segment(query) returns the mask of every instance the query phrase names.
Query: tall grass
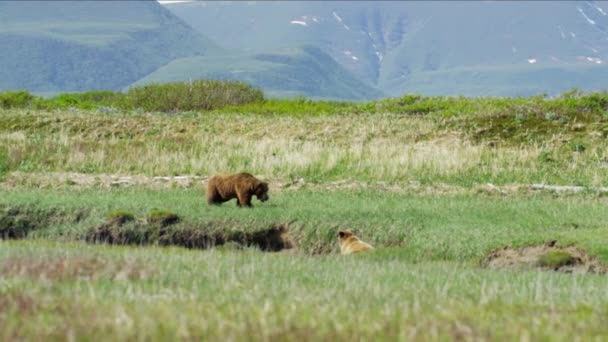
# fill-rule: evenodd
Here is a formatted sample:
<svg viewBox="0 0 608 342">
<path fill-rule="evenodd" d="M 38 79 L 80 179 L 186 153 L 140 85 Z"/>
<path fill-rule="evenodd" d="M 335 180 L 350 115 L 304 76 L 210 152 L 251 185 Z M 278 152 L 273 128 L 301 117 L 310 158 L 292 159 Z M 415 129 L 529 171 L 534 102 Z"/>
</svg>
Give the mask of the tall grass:
<svg viewBox="0 0 608 342">
<path fill-rule="evenodd" d="M 104 114 L 85 112 L 38 112 L 7 110 L 0 113 L 0 164 L 4 172 L 61 172 L 143 174 L 157 176 L 188 174 L 199 175 L 245 170 L 282 182 L 303 178 L 307 182 L 325 182 L 339 180 L 404 184 L 414 182 L 427 184 L 444 183 L 465 186 L 490 182 L 498 185 L 513 183 L 546 183 L 603 186 L 608 177 L 605 123 L 599 120 L 577 126 L 569 124 L 549 123 L 551 128 L 534 135 L 532 125 L 517 125 L 515 115 L 497 121 L 476 119 L 486 113 L 474 113 L 462 118 L 439 118 L 431 116 L 406 116 L 398 114 L 346 114 L 334 116 L 309 116 L 257 115 L 218 113 L 186 113 L 176 116 L 132 112 L 128 114 Z M 500 125 L 505 125 L 512 136 L 504 136 Z M 470 120 L 477 120 L 477 128 L 470 127 Z"/>
<path fill-rule="evenodd" d="M 0 267 L 4 270 L 3 285 L 0 289 L 0 340 L 85 340 L 92 339 L 115 340 L 257 340 L 288 341 L 417 340 L 434 341 L 457 340 L 602 340 L 608 333 L 605 322 L 608 278 L 599 276 L 578 276 L 531 272 L 504 272 L 475 269 L 459 263 L 428 263 L 413 264 L 364 257 L 306 256 L 244 252 L 207 252 L 152 248 L 113 248 L 72 244 L 0 242 Z"/>
</svg>

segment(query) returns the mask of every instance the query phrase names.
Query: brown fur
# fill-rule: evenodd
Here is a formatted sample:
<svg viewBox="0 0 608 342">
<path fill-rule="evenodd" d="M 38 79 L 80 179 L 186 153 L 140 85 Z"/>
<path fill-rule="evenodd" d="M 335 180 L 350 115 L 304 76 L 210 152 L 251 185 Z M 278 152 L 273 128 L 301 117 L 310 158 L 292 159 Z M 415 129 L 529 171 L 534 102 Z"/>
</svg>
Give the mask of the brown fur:
<svg viewBox="0 0 608 342">
<path fill-rule="evenodd" d="M 259 180 L 249 173 L 239 173 L 237 174 L 219 174 L 212 177 L 208 181 L 206 197 L 208 205 L 218 205 L 236 197 L 238 207 L 252 207 L 251 200 L 254 195 L 262 202 L 268 200 L 268 184 Z"/>
<path fill-rule="evenodd" d="M 374 249 L 371 245 L 361 240 L 356 236 L 349 230 L 345 230 L 343 231 L 339 231 L 337 237 L 338 237 L 341 253 L 342 255 L 346 255 L 365 251 Z"/>
</svg>

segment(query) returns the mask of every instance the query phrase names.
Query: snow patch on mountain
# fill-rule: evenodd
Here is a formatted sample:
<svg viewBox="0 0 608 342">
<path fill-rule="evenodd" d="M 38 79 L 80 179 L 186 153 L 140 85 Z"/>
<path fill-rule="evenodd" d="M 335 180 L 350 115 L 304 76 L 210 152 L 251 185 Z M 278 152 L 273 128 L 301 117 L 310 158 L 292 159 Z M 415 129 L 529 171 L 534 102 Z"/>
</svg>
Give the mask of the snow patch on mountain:
<svg viewBox="0 0 608 342">
<path fill-rule="evenodd" d="M 562 39 L 565 39 L 566 37 L 566 36 L 561 26 L 559 25 L 558 24 L 558 29 L 560 33 Z"/>
<path fill-rule="evenodd" d="M 596 22 L 588 17 L 583 10 L 579 7 L 577 7 L 577 9 L 579 12 L 586 20 L 589 24 L 594 25 L 596 24 Z"/>
<path fill-rule="evenodd" d="M 305 15 L 304 16 L 300 16 L 300 17 L 290 21 L 291 24 L 294 24 L 304 26 L 309 26 L 309 24 L 314 23 L 318 23 L 319 21 L 319 17 L 315 16 L 311 16 Z"/>
<path fill-rule="evenodd" d="M 603 9 L 596 4 L 594 3 L 592 3 L 592 6 L 599 12 L 604 16 L 608 15 L 607 14 Z"/>
<path fill-rule="evenodd" d="M 343 22 L 342 18 L 334 11 L 333 10 L 332 14 L 337 21 L 341 23 Z"/>
<path fill-rule="evenodd" d="M 343 19 L 334 11 L 332 11 L 332 14 L 335 19 L 340 23 L 342 23 L 343 27 L 347 30 L 350 30 L 350 27 L 344 23 L 343 24 Z"/>
</svg>

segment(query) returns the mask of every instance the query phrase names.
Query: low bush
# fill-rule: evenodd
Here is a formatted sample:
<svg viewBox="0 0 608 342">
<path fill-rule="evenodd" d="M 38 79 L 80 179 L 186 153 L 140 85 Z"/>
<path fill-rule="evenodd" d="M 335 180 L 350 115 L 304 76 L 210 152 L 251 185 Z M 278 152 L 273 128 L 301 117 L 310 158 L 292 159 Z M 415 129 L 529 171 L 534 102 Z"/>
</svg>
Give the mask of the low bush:
<svg viewBox="0 0 608 342">
<path fill-rule="evenodd" d="M 160 84 L 156 83 L 130 88 L 126 95 L 130 104 L 135 108 L 140 108 L 147 111 L 171 112 L 205 110 L 212 110 L 228 106 L 237 106 L 250 103 L 261 102 L 264 98 L 264 94 L 262 90 L 242 82 L 207 80 L 199 80 L 191 82 L 180 82 Z"/>
<path fill-rule="evenodd" d="M 29 107 L 36 98 L 35 96 L 26 91 L 8 91 L 4 92 L 0 92 L 0 108 L 8 109 L 9 108 L 25 108 Z"/>
</svg>

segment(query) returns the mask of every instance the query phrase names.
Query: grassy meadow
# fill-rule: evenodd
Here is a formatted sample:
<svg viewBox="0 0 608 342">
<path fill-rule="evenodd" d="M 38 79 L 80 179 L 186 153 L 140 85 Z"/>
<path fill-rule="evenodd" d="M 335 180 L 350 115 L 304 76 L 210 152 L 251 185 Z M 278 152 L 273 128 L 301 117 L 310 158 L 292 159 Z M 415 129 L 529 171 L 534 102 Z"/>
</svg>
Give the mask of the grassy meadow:
<svg viewBox="0 0 608 342">
<path fill-rule="evenodd" d="M 608 185 L 608 94 L 583 94 L 574 90 L 557 98 L 452 98 L 408 96 L 365 103 L 260 99 L 254 89 L 241 88 L 255 96 L 216 96 L 214 106 L 182 109 L 180 97 L 172 97 L 173 107 L 157 108 L 159 89 L 153 87 L 131 91 L 151 107 L 134 106 L 129 93 L 69 94 L 49 99 L 29 98 L 23 93 L 0 94 L 0 236 L 0 340 L 247 340 L 264 341 L 339 340 L 602 340 L 608 337 L 608 279 L 605 274 L 556 272 L 531 268 L 489 269 L 483 262 L 489 254 L 504 247 L 521 248 L 557 240 L 557 246 L 575 246 L 603 265 L 608 264 L 608 194 L 600 188 Z M 269 202 L 253 201 L 254 209 L 238 209 L 233 201 L 214 208 L 204 204 L 204 187 L 209 174 L 248 171 L 270 182 Z M 278 224 L 289 224 L 289 237 L 297 247 L 273 253 L 229 243 L 214 246 L 188 245 L 189 240 L 211 236 L 248 236 Z M 129 212 L 135 219 L 113 229 L 129 243 L 121 245 L 94 243 L 87 237 L 105 225 L 111 212 Z M 341 257 L 335 233 L 348 228 L 376 248 L 373 252 Z M 151 211 L 164 210 L 178 215 L 180 221 L 164 228 L 147 222 Z M 585 186 L 577 193 L 530 190 L 531 183 Z M 245 99 L 236 105 L 225 103 L 226 99 Z"/>
</svg>

